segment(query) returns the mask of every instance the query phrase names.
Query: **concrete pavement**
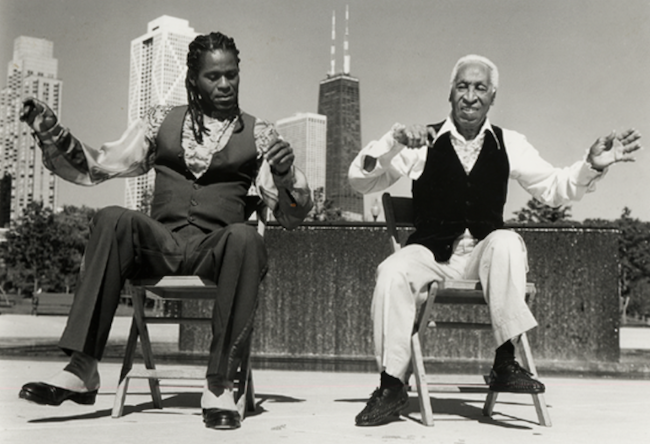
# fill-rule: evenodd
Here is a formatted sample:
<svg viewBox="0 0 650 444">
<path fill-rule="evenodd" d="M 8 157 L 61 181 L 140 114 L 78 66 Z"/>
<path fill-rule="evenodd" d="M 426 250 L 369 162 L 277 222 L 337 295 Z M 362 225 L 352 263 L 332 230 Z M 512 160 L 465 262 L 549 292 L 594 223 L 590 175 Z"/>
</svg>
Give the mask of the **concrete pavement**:
<svg viewBox="0 0 650 444">
<path fill-rule="evenodd" d="M 443 375 L 433 379 L 432 397 L 435 427 L 425 427 L 419 423 L 417 397 L 413 393 L 406 417 L 381 427 L 361 428 L 354 426 L 354 417 L 364 406 L 378 379 L 375 374 L 254 370 L 257 412 L 244 420 L 242 429 L 223 432 L 206 429 L 202 423 L 199 402 L 201 389 L 178 385 L 178 381 L 169 381 L 175 386 L 163 388 L 164 410 L 153 409 L 147 385 L 133 381 L 126 399 L 125 415 L 117 420 L 110 417 L 120 364 L 110 362 L 101 364 L 102 387 L 95 406 L 81 406 L 68 401 L 59 407 L 38 406 L 19 399 L 17 395 L 23 383 L 48 376 L 61 368 L 64 359 L 0 355 L 0 442 L 4 444 L 45 442 L 52 443 L 210 443 L 220 441 L 230 443 L 343 443 L 386 442 L 470 444 L 509 443 L 650 443 L 650 379 L 541 377 L 547 388 L 546 399 L 553 425 L 549 428 L 539 426 L 530 395 L 501 394 L 492 418 L 483 417 L 481 412 L 486 390 L 479 375 Z M 0 345 L 18 344 L 59 335 L 64 321 L 50 317 L 27 319 L 3 314 L 0 318 Z M 634 330 L 620 337 L 633 345 L 650 347 L 646 330 Z M 116 325 L 110 340 L 118 340 L 128 330 L 126 326 Z M 116 318 L 117 323 L 129 321 Z"/>
</svg>

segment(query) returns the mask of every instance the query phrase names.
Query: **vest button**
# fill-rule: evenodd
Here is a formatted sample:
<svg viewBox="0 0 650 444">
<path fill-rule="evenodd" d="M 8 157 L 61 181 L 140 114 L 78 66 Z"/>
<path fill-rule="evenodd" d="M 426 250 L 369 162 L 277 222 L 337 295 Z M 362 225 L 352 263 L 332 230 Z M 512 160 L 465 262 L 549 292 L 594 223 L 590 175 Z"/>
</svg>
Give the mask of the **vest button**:
<svg viewBox="0 0 650 444">
<path fill-rule="evenodd" d="M 193 186 L 194 189 L 197 190 L 200 188 L 200 185 L 196 183 L 194 183 Z"/>
<path fill-rule="evenodd" d="M 193 222 L 195 220 L 194 216 L 189 216 L 188 219 L 188 221 Z"/>
<path fill-rule="evenodd" d="M 195 199 L 191 199 L 190 203 L 191 203 L 192 206 L 194 206 L 198 205 L 198 203 Z"/>
</svg>

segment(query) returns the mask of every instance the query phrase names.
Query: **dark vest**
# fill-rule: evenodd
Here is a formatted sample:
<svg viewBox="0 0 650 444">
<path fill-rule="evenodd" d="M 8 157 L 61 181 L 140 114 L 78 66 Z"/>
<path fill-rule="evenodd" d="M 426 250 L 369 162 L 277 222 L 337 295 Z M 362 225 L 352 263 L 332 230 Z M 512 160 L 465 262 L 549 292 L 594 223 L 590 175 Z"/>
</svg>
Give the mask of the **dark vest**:
<svg viewBox="0 0 650 444">
<path fill-rule="evenodd" d="M 480 240 L 496 229 L 503 227 L 503 210 L 506 200 L 510 166 L 504 144 L 502 130 L 495 126 L 491 126 L 498 140 L 499 146 L 491 132 L 486 132 L 483 146 L 476 162 L 469 174 L 466 173 L 452 145 L 449 132 L 441 135 L 428 150 L 426 163 L 422 174 L 419 179 L 415 180 L 412 187 L 415 231 L 408 239 L 407 244 L 420 244 L 430 249 L 438 262 L 447 262 L 451 256 L 454 242 L 467 228 L 475 238 Z M 432 126 L 437 133 L 442 124 L 437 124 Z"/>
<path fill-rule="evenodd" d="M 193 224 L 210 231 L 234 223 L 244 221 L 244 199 L 257 173 L 257 151 L 254 136 L 255 118 L 244 113 L 225 148 L 214 154 L 207 171 L 197 180 L 186 166 L 181 140 L 183 122 L 187 111 L 187 106 L 181 106 L 171 110 L 162 123 L 156 139 L 157 150 L 154 168 L 156 173 L 155 186 L 151 212 L 153 218 L 163 223 L 171 229 L 189 224 Z"/>
</svg>

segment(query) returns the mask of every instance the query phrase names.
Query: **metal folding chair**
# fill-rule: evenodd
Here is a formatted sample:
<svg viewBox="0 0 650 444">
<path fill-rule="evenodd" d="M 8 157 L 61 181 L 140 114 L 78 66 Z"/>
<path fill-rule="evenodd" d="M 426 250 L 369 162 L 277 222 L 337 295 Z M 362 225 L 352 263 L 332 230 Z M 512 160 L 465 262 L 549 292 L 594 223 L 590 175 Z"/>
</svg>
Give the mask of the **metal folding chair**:
<svg viewBox="0 0 650 444">
<path fill-rule="evenodd" d="M 433 282 L 429 289 L 428 298 L 419 311 L 414 326 L 411 342 L 411 365 L 416 384 L 423 425 L 434 426 L 432 409 L 421 346 L 428 328 L 491 329 L 491 324 L 487 323 L 459 322 L 441 322 L 432 320 L 436 304 L 457 304 L 486 305 L 480 282 L 476 280 L 446 280 L 439 282 Z M 384 192 L 382 200 L 390 242 L 394 252 L 400 249 L 403 245 L 403 241 L 400 237 L 398 227 L 413 227 L 413 214 L 412 199 L 408 197 L 396 197 Z M 537 374 L 532 354 L 525 332 L 521 337 L 517 348 L 521 358 L 522 366 L 535 375 Z M 546 405 L 544 394 L 531 394 L 540 425 L 545 426 L 551 426 L 551 422 Z M 483 414 L 491 417 L 499 393 L 489 390 L 483 409 Z M 526 289 L 527 301 L 531 300 L 534 296 L 536 291 L 534 283 L 527 283 Z"/>
</svg>

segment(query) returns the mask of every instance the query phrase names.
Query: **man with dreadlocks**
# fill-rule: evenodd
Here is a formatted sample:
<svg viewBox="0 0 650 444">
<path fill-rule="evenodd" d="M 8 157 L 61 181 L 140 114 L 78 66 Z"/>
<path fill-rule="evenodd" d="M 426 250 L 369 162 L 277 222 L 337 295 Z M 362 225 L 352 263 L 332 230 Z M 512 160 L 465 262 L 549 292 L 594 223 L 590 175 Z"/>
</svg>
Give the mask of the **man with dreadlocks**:
<svg viewBox="0 0 650 444">
<path fill-rule="evenodd" d="M 244 199 L 252 185 L 283 226 L 290 229 L 299 225 L 313 205 L 305 176 L 293 165 L 294 155 L 290 145 L 281 139 L 272 125 L 240 111 L 238 103 L 239 71 L 239 52 L 233 40 L 219 32 L 199 36 L 188 46 L 186 83 L 188 106 L 155 106 L 141 119 L 134 122 L 118 141 L 94 149 L 81 142 L 62 126 L 48 106 L 32 97 L 24 101 L 23 120 L 31 126 L 42 149 L 44 164 L 62 178 L 81 185 L 93 185 L 114 177 L 134 177 L 155 169 L 156 177 L 150 217 L 142 213 L 115 206 L 101 209 L 94 219 L 71 312 L 59 345 L 72 358 L 63 370 L 45 381 L 25 384 L 20 392 L 21 398 L 44 405 L 58 405 L 67 400 L 82 404 L 93 404 L 100 384 L 98 362 L 102 356 L 125 279 L 176 274 L 195 274 L 216 280 L 217 286 L 212 325 L 213 337 L 202 399 L 204 421 L 207 427 L 221 429 L 238 428 L 240 421 L 233 395 L 233 383 L 243 348 L 251 332 L 259 282 L 266 271 L 267 257 L 262 238 L 253 227 L 244 223 Z"/>
</svg>

